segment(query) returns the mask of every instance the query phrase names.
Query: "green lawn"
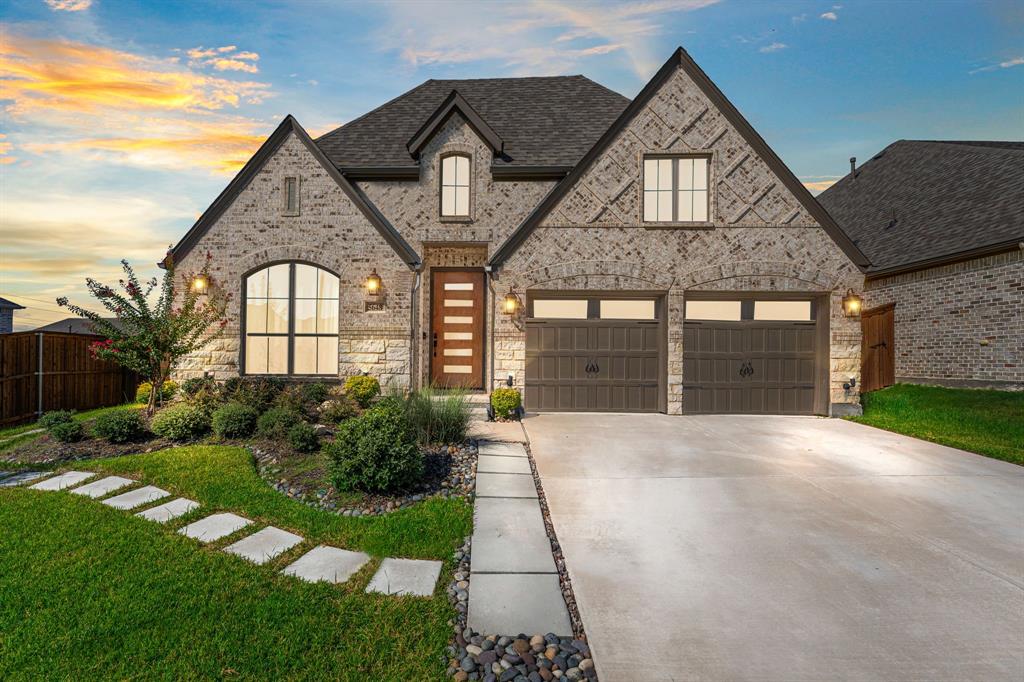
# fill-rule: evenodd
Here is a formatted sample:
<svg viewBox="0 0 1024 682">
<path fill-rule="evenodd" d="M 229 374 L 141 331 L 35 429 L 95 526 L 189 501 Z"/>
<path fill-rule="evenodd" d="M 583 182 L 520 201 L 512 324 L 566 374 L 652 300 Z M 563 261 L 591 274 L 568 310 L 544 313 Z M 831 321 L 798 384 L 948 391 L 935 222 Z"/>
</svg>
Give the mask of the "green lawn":
<svg viewBox="0 0 1024 682">
<path fill-rule="evenodd" d="M 13 489 L 0 491 L 0 657 L 0 679 L 143 678 L 186 679 L 232 677 L 263 679 L 422 680 L 443 678 L 442 651 L 449 641 L 452 612 L 445 595 L 444 578 L 431 599 L 372 596 L 362 592 L 379 562 L 375 559 L 344 586 L 305 583 L 277 572 L 316 543 L 364 550 L 373 555 L 447 559 L 471 529 L 471 507 L 463 501 L 437 499 L 382 517 L 367 519 L 341 517 L 308 507 L 275 492 L 257 477 L 246 450 L 230 447 L 194 446 L 83 463 L 78 468 L 107 473 L 125 473 L 201 502 L 204 508 L 163 527 L 72 494 Z M 172 531 L 194 517 L 229 509 L 259 522 L 298 532 L 307 541 L 263 567 L 219 551 L 232 537 L 204 547 Z"/>
<path fill-rule="evenodd" d="M 850 420 L 1019 464 L 1024 464 L 1024 393 L 991 390 L 959 389 L 902 384 L 863 395 L 864 414 Z"/>
<path fill-rule="evenodd" d="M 29 423 L 3 429 L 0 429 L 0 452 L 11 449 L 16 446 L 37 438 L 44 432 L 25 433 L 39 429 L 35 421 Z M 131 404 L 100 408 L 75 413 L 72 419 L 82 422 L 89 422 L 104 413 L 129 407 L 144 408 L 143 404 L 129 403 Z"/>
</svg>

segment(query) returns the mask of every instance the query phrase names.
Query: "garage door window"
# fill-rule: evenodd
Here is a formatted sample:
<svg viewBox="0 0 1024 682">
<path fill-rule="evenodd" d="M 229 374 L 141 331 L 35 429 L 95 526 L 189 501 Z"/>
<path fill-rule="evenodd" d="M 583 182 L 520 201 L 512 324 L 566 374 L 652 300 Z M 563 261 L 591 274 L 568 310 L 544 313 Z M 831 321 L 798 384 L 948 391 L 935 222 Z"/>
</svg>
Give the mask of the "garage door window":
<svg viewBox="0 0 1024 682">
<path fill-rule="evenodd" d="M 686 302 L 686 319 L 697 320 L 738 321 L 742 320 L 742 302 L 738 300 L 694 300 Z"/>
<path fill-rule="evenodd" d="M 584 299 L 533 299 L 533 317 L 539 318 L 562 319 L 588 319 L 588 301 Z"/>
<path fill-rule="evenodd" d="M 754 302 L 753 318 L 757 320 L 778 321 L 812 321 L 811 310 L 811 301 L 788 301 L 776 300 L 762 301 L 758 300 Z"/>
<path fill-rule="evenodd" d="M 622 299 L 618 300 L 601 300 L 599 308 L 600 319 L 652 320 L 656 319 L 656 310 L 655 301 L 651 299 Z"/>
</svg>

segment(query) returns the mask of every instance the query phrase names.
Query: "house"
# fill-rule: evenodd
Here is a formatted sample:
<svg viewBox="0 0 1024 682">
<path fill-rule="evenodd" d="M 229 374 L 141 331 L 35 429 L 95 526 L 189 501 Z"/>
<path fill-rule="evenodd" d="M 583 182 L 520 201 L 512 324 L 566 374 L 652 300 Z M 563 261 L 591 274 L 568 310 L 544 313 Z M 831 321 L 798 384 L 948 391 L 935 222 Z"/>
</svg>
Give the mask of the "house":
<svg viewBox="0 0 1024 682">
<path fill-rule="evenodd" d="M 875 364 L 873 354 L 889 354 L 878 358 L 895 381 L 969 387 L 1024 388 L 1024 142 L 972 141 L 899 141 L 893 143 L 817 197 L 871 263 L 865 270 L 865 323 L 877 311 L 892 329 L 873 343 L 865 342 L 865 367 Z"/>
<path fill-rule="evenodd" d="M 288 116 L 176 246 L 172 255 L 182 272 L 196 272 L 211 255 L 210 284 L 230 292 L 229 323 L 220 339 L 181 364 L 180 374 L 340 376 L 366 372 L 399 386 L 441 385 L 486 391 L 505 383 L 523 389 L 526 409 L 686 413 L 717 412 L 840 414 L 859 410 L 860 320 L 844 313 L 843 298 L 861 292 L 868 260 L 686 52 L 679 48 L 634 99 L 627 99 L 582 76 L 429 81 L 314 141 L 293 117 Z"/>
<path fill-rule="evenodd" d="M 87 319 L 79 317 L 70 317 L 45 325 L 32 330 L 34 332 L 53 332 L 86 335 L 93 335 L 97 333 L 93 330 L 91 321 Z M 116 327 L 120 327 L 121 322 L 116 318 L 103 318 L 112 324 Z"/>
<path fill-rule="evenodd" d="M 0 334 L 5 334 L 12 333 L 13 329 L 13 315 L 15 310 L 23 310 L 25 307 L 7 299 L 0 297 Z"/>
</svg>

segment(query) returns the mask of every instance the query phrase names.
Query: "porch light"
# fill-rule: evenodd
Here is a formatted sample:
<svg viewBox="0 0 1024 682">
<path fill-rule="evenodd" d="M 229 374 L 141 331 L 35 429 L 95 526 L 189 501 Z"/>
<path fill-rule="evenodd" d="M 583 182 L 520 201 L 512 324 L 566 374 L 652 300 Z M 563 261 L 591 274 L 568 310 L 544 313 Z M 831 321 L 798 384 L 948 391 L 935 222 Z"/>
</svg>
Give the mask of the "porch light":
<svg viewBox="0 0 1024 682">
<path fill-rule="evenodd" d="M 862 298 L 854 293 L 850 290 L 848 290 L 842 301 L 843 310 L 846 317 L 856 317 L 860 315 L 862 308 Z"/>
<path fill-rule="evenodd" d="M 516 313 L 519 308 L 520 300 L 510 287 L 509 292 L 504 297 L 501 310 L 504 315 L 512 315 Z"/>
<path fill-rule="evenodd" d="M 209 288 L 209 277 L 205 274 L 199 274 L 192 278 L 190 285 L 190 291 L 202 295 L 207 295 Z"/>
<path fill-rule="evenodd" d="M 379 275 L 377 274 L 375 268 L 373 270 L 366 280 L 365 285 L 367 292 L 371 295 L 376 295 L 380 293 L 382 286 L 382 281 Z"/>
</svg>

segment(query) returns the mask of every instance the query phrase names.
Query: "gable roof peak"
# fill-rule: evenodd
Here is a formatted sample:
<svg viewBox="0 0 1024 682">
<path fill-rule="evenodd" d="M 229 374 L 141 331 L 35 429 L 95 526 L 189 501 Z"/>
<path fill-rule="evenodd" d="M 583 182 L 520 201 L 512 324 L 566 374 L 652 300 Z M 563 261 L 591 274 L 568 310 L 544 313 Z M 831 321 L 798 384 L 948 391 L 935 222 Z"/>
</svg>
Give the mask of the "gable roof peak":
<svg viewBox="0 0 1024 682">
<path fill-rule="evenodd" d="M 417 159 L 424 146 L 456 111 L 462 116 L 492 150 L 495 156 L 503 155 L 504 148 L 504 141 L 498 134 L 479 114 L 460 93 L 457 89 L 452 89 L 448 96 L 443 100 L 441 104 L 429 117 L 409 141 L 406 146 L 410 154 Z"/>
</svg>

